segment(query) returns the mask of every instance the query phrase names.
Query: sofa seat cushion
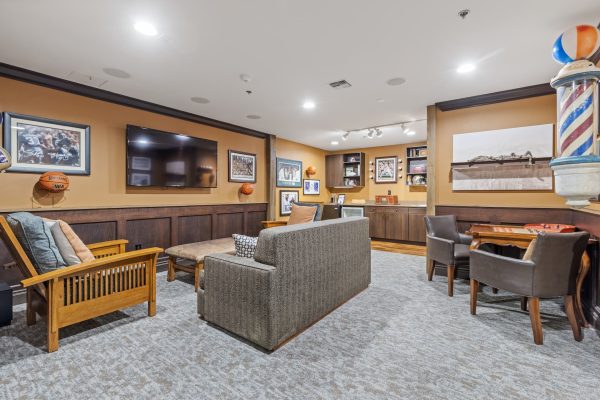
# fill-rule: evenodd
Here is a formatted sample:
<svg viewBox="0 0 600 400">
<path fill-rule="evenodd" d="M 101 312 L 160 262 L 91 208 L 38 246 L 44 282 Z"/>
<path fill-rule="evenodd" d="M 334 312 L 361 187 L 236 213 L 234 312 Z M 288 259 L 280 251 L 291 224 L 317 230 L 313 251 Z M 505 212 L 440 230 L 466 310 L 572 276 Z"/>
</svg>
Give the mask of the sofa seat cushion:
<svg viewBox="0 0 600 400">
<path fill-rule="evenodd" d="M 292 204 L 291 214 L 288 221 L 288 225 L 292 225 L 304 223 L 309 223 L 314 221 L 315 215 L 317 211 L 317 206 L 299 206 L 295 204 Z"/>
<path fill-rule="evenodd" d="M 19 212 L 8 215 L 6 219 L 22 247 L 38 273 L 42 274 L 48 272 L 67 266 L 55 242 L 50 229 L 44 222 L 42 218 L 26 212 Z"/>
<path fill-rule="evenodd" d="M 469 246 L 464 244 L 460 244 L 456 243 L 454 246 L 454 257 L 457 263 L 460 262 L 468 262 L 470 254 L 469 250 Z"/>
<path fill-rule="evenodd" d="M 165 251 L 168 256 L 192 260 L 196 262 L 200 262 L 204 261 L 204 257 L 209 254 L 216 253 L 228 253 L 235 252 L 235 248 L 234 241 L 232 237 L 217 239 L 208 241 L 185 244 L 176 246 L 169 248 Z"/>
</svg>

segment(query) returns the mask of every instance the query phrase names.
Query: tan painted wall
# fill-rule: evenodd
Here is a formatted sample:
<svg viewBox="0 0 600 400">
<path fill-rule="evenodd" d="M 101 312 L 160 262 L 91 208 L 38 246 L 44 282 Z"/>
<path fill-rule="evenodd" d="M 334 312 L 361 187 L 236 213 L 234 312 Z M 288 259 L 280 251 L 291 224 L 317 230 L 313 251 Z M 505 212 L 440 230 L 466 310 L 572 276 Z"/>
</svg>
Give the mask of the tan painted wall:
<svg viewBox="0 0 600 400">
<path fill-rule="evenodd" d="M 209 204 L 215 203 L 267 202 L 265 140 L 228 131 L 88 98 L 0 77 L 0 110 L 91 125 L 91 176 L 71 176 L 71 189 L 63 195 L 44 196 L 32 192 L 39 174 L 7 173 L 0 175 L 1 192 L 0 209 L 15 209 L 34 208 L 42 206 L 70 207 L 152 205 Z M 210 189 L 127 189 L 125 182 L 125 124 L 139 125 L 166 131 L 201 137 L 218 141 L 218 188 Z M 240 198 L 238 191 L 241 183 L 228 183 L 228 148 L 257 154 L 257 182 L 254 194 Z"/>
<path fill-rule="evenodd" d="M 451 183 L 452 135 L 457 134 L 552 123 L 556 125 L 556 99 L 555 95 L 544 96 L 446 112 L 437 110 L 436 117 L 437 121 L 435 161 L 436 167 L 436 205 L 500 206 L 521 207 L 565 207 L 564 199 L 552 192 L 519 191 L 509 192 L 453 192 Z"/>
<path fill-rule="evenodd" d="M 313 202 L 321 202 L 325 203 L 329 201 L 329 192 L 325 186 L 325 159 L 326 151 L 287 140 L 279 138 L 276 139 L 276 149 L 277 157 L 302 161 L 303 173 L 303 179 L 319 179 L 321 182 L 321 191 L 320 195 L 303 195 L 303 188 L 276 188 L 276 210 L 278 219 L 284 220 L 288 218 L 279 216 L 280 208 L 280 190 L 298 190 L 300 195 L 300 201 Z M 306 168 L 310 165 L 314 165 L 317 170 L 316 174 L 309 178 L 306 174 Z"/>
<path fill-rule="evenodd" d="M 347 202 L 355 199 L 374 200 L 376 195 L 387 195 L 388 190 L 391 190 L 392 195 L 398 195 L 400 201 L 407 201 L 426 202 L 426 192 L 425 188 L 411 187 L 405 184 L 406 178 L 406 151 L 407 147 L 425 145 L 425 142 L 418 142 L 418 143 L 357 149 L 334 152 L 329 154 L 359 152 L 365 153 L 367 163 L 366 168 L 367 178 L 372 174 L 369 171 L 371 165 L 368 163 L 374 162 L 376 157 L 397 156 L 403 162 L 400 164 L 404 169 L 398 174 L 403 176 L 394 184 L 376 184 L 373 179 L 369 178 L 365 187 L 360 189 L 331 189 L 331 193 L 345 193 Z"/>
</svg>

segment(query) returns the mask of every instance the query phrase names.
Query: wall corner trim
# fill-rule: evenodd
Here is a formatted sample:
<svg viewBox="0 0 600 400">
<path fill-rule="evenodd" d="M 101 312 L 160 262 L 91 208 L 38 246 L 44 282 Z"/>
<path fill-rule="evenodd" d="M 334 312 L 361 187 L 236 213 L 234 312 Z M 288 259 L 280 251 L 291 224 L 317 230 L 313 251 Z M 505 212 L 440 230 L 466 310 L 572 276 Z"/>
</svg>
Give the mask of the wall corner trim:
<svg viewBox="0 0 600 400">
<path fill-rule="evenodd" d="M 247 135 L 262 138 L 266 138 L 268 134 L 263 132 L 217 120 L 199 115 L 116 93 L 88 86 L 49 75 L 44 74 L 4 63 L 0 63 L 0 77 L 4 77 L 70 93 L 94 99 L 134 108 L 179 119 Z"/>
<path fill-rule="evenodd" d="M 440 102 L 436 103 L 436 106 L 443 112 L 478 106 L 487 105 L 510 101 L 548 95 L 554 94 L 555 90 L 551 88 L 549 83 L 535 85 L 502 91 L 452 100 Z"/>
</svg>

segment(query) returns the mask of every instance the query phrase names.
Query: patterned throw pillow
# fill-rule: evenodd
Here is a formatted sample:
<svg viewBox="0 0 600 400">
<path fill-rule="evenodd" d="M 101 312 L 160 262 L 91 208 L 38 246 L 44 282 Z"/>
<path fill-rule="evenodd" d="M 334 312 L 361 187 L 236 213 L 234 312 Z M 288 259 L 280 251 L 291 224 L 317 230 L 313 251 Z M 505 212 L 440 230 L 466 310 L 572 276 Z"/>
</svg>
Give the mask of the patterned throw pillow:
<svg viewBox="0 0 600 400">
<path fill-rule="evenodd" d="M 240 257 L 253 258 L 255 253 L 258 237 L 252 237 L 236 234 L 232 234 L 235 245 L 236 252 L 236 256 Z"/>
</svg>

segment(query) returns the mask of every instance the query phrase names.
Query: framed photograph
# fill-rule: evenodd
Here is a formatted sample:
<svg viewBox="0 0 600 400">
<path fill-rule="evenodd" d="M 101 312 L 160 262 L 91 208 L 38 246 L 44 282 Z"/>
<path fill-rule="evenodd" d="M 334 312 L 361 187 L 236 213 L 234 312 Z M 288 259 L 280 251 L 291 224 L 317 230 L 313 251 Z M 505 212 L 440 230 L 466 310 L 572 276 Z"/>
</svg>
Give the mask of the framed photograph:
<svg viewBox="0 0 600 400">
<path fill-rule="evenodd" d="M 391 156 L 389 157 L 381 157 L 375 158 L 375 183 L 397 183 L 398 160 L 397 156 Z"/>
<path fill-rule="evenodd" d="M 12 172 L 44 173 L 50 171 L 56 171 L 72 175 L 90 175 L 90 126 L 38 117 L 4 112 L 4 144 L 12 159 L 12 166 L 7 171 Z"/>
<path fill-rule="evenodd" d="M 280 216 L 287 216 L 291 214 L 292 203 L 299 201 L 299 191 L 297 190 L 292 191 L 286 190 L 281 190 L 280 193 Z"/>
<path fill-rule="evenodd" d="M 337 204 L 339 205 L 343 205 L 345 201 L 346 194 L 339 194 L 337 197 Z"/>
<path fill-rule="evenodd" d="M 319 195 L 320 193 L 320 180 L 306 179 L 303 182 L 303 194 L 306 195 Z"/>
<path fill-rule="evenodd" d="M 229 150 L 229 159 L 228 178 L 229 182 L 245 182 L 256 183 L 256 154 L 246 153 L 237 151 Z"/>
<path fill-rule="evenodd" d="M 302 162 L 300 161 L 290 160 L 279 158 L 276 159 L 277 176 L 277 180 L 276 187 L 295 187 L 299 188 L 302 187 Z"/>
</svg>

